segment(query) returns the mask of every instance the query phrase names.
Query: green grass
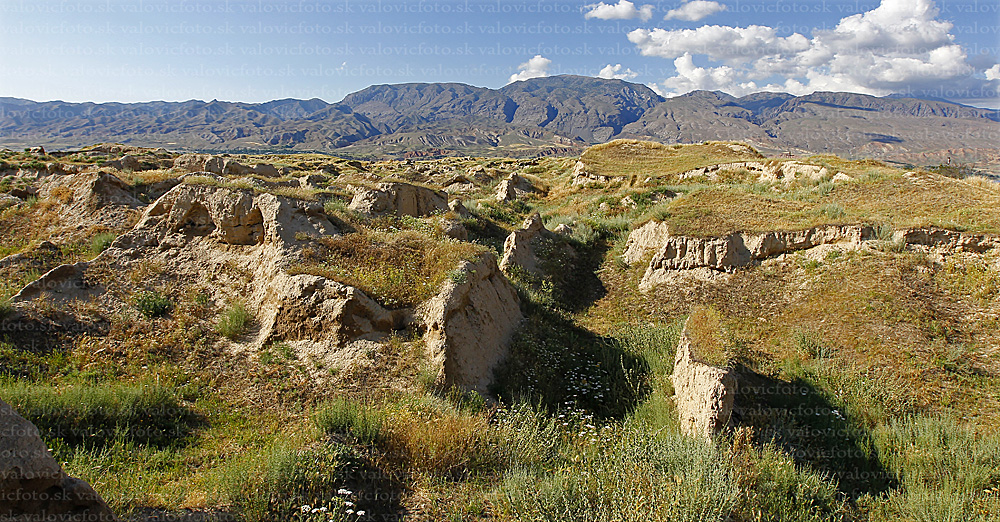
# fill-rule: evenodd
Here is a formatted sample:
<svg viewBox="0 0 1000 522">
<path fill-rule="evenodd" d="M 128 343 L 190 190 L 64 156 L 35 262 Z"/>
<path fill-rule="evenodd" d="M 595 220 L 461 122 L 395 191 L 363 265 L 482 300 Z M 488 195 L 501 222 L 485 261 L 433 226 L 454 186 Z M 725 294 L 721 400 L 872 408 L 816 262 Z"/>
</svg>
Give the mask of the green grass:
<svg viewBox="0 0 1000 522">
<path fill-rule="evenodd" d="M 215 332 L 230 340 L 235 340 L 245 333 L 253 319 L 253 317 L 242 302 L 237 301 L 232 303 L 223 311 L 215 325 Z"/>
<path fill-rule="evenodd" d="M 136 308 L 142 315 L 148 318 L 162 317 L 171 311 L 174 306 L 168 297 L 156 291 L 144 291 L 139 293 L 135 296 L 133 301 Z"/>
<path fill-rule="evenodd" d="M 156 386 L 104 385 L 78 385 L 61 388 L 51 386 L 16 383 L 8 383 L 0 387 L 0 396 L 21 414 L 37 426 L 43 438 L 50 441 L 60 441 L 68 445 L 104 446 L 116 440 L 128 441 L 144 445 L 170 445 L 178 443 L 191 433 L 197 421 L 196 416 L 168 389 Z"/>
<path fill-rule="evenodd" d="M 995 432 L 979 432 L 948 417 L 916 417 L 903 419 L 895 419 L 879 427 L 874 434 L 874 442 L 888 468 L 900 482 L 900 487 L 890 493 L 883 503 L 869 498 L 875 506 L 873 520 L 956 521 L 984 522 L 994 520 L 1000 510 L 1000 435 Z"/>
<path fill-rule="evenodd" d="M 337 398 L 322 404 L 314 415 L 313 419 L 316 426 L 322 433 L 346 435 L 363 444 L 370 444 L 379 441 L 383 436 L 382 430 L 384 422 L 383 415 L 379 409 L 373 406 L 361 404 L 347 399 Z"/>
<path fill-rule="evenodd" d="M 116 234 L 108 232 L 100 233 L 96 235 L 91 239 L 89 247 L 90 253 L 95 256 L 99 254 L 108 248 L 116 238 Z"/>
</svg>

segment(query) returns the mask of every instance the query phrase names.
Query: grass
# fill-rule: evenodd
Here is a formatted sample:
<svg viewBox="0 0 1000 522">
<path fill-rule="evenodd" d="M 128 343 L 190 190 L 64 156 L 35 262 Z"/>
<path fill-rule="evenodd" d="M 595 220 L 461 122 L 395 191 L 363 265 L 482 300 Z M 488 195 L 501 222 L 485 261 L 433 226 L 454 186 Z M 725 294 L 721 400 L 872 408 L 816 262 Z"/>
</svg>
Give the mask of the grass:
<svg viewBox="0 0 1000 522">
<path fill-rule="evenodd" d="M 173 304 L 168 297 L 156 291 L 144 291 L 137 294 L 133 299 L 134 305 L 139 312 L 147 318 L 152 318 L 161 317 L 167 314 L 173 308 Z"/>
<path fill-rule="evenodd" d="M 55 350 L 24 351 L 0 342 L 0 396 L 17 402 L 43 428 L 43 435 L 68 472 L 89 481 L 122 516 L 167 516 L 180 509 L 219 512 L 242 520 L 790 520 L 788 521 L 992 520 L 999 510 L 996 254 L 954 253 L 935 262 L 914 250 L 834 250 L 819 261 L 794 256 L 711 280 L 638 292 L 643 266 L 622 266 L 612 258 L 622 250 L 626 231 L 649 216 L 671 222 L 679 231 L 712 234 L 732 229 L 799 227 L 818 223 L 885 223 L 883 235 L 913 223 L 951 224 L 968 230 L 989 230 L 996 189 L 979 181 L 907 176 L 874 161 L 852 162 L 821 156 L 808 160 L 856 179 L 835 183 L 751 184 L 737 175 L 719 181 L 672 180 L 671 170 L 727 157 L 719 144 L 655 147 L 650 158 L 631 158 L 606 146 L 607 167 L 627 177 L 610 188 L 570 186 L 571 160 L 541 160 L 535 165 L 455 159 L 446 164 L 461 171 L 476 162 L 505 171 L 529 170 L 551 189 L 528 202 L 468 204 L 472 237 L 493 247 L 529 212 L 540 211 L 550 225 L 572 222 L 575 234 L 562 241 L 583 256 L 571 265 L 555 248 L 540 250 L 555 273 L 576 271 L 593 279 L 572 279 L 557 292 L 555 279 L 524 282 L 515 277 L 525 314 L 495 388 L 499 403 L 419 384 L 423 345 L 394 336 L 385 346 L 370 350 L 358 366 L 332 372 L 313 364 L 313 354 L 277 342 L 258 352 L 216 342 L 236 303 L 216 315 L 211 304 L 224 290 L 187 287 L 161 266 L 133 272 L 133 287 L 143 288 L 154 275 L 168 308 L 152 322 L 130 313 L 100 316 L 106 330 L 72 331 Z M 467 284 L 472 274 L 455 268 L 487 248 L 441 239 L 431 222 L 419 219 L 364 221 L 346 211 L 341 188 L 325 203 L 346 235 L 300 239 L 306 253 L 299 269 L 355 284 L 387 306 L 411 306 L 433 294 L 447 281 Z M 689 333 L 742 376 L 740 428 L 711 444 L 681 436 L 669 380 L 684 319 L 690 316 Z M 42 207 L 1 214 L 0 246 L 20 252 L 16 239 L 45 237 L 47 228 L 33 228 Z M 281 158 L 299 170 L 318 170 L 330 159 L 302 155 Z M 391 161 L 362 166 L 377 175 L 401 175 Z M 337 161 L 340 182 L 354 180 L 360 168 Z M 90 236 L 63 256 L 89 254 Z"/>
<path fill-rule="evenodd" d="M 665 178 L 700 167 L 721 163 L 754 160 L 758 160 L 763 158 L 758 152 L 750 147 L 743 146 L 742 150 L 736 151 L 727 146 L 727 142 L 710 142 L 694 145 L 668 145 L 636 140 L 619 139 L 604 144 L 592 146 L 585 151 L 581 159 L 587 166 L 588 171 L 599 175 L 641 180 L 647 177 Z"/>
<path fill-rule="evenodd" d="M 172 445 L 182 441 L 193 429 L 196 418 L 169 389 L 156 386 L 77 385 L 63 388 L 41 385 L 6 383 L 0 389 L 0 396 L 22 415 L 36 425 L 44 439 L 76 446 L 105 446 L 117 440 L 144 445 Z"/>
<path fill-rule="evenodd" d="M 215 331 L 224 337 L 231 340 L 235 340 L 245 333 L 253 319 L 253 317 L 242 302 L 234 301 L 223 311 L 215 325 Z"/>
<path fill-rule="evenodd" d="M 107 249 L 113 242 L 117 238 L 116 234 L 109 232 L 104 232 L 96 235 L 90 240 L 90 253 L 95 256 Z"/>
<path fill-rule="evenodd" d="M 872 520 L 959 521 L 992 521 L 1000 511 L 1000 436 L 995 432 L 978 433 L 952 418 L 940 417 L 918 417 L 902 419 L 894 419 L 875 431 L 875 443 L 888 467 L 901 483 L 900 488 L 892 492 L 884 503 L 876 503 Z"/>
<path fill-rule="evenodd" d="M 337 398 L 321 405 L 313 418 L 317 428 L 324 433 L 345 435 L 362 444 L 370 444 L 379 441 L 383 436 L 382 430 L 385 423 L 383 416 L 378 409 L 360 404 L 354 401 L 341 398 Z"/>
<path fill-rule="evenodd" d="M 685 325 L 685 331 L 691 343 L 691 350 L 692 358 L 713 366 L 724 367 L 730 364 L 733 358 L 732 349 L 725 333 L 721 313 L 709 307 L 698 306 L 693 309 Z"/>
<path fill-rule="evenodd" d="M 318 240 L 320 251 L 304 263 L 293 268 L 293 273 L 306 273 L 323 276 L 358 288 L 387 307 L 398 308 L 414 306 L 436 294 L 444 280 L 455 277 L 454 271 L 462 261 L 473 261 L 484 249 L 477 245 L 446 239 L 436 239 L 414 230 L 392 231 L 361 231 L 336 237 L 325 237 Z"/>
</svg>

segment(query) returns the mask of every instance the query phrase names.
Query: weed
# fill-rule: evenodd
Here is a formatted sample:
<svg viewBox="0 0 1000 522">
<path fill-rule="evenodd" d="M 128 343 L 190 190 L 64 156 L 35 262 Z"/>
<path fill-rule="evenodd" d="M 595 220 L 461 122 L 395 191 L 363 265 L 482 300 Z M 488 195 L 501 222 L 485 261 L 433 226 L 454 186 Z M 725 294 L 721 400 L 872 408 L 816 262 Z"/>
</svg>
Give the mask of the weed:
<svg viewBox="0 0 1000 522">
<path fill-rule="evenodd" d="M 465 284 L 468 280 L 468 274 L 466 270 L 462 269 L 453 269 L 446 274 L 447 278 L 454 283 L 458 285 Z"/>
<path fill-rule="evenodd" d="M 253 318 L 242 302 L 235 301 L 224 311 L 215 326 L 215 332 L 231 340 L 237 339 L 245 332 Z"/>
<path fill-rule="evenodd" d="M 140 313 L 147 318 L 153 318 L 166 315 L 172 308 L 172 304 L 168 298 L 156 291 L 144 291 L 137 294 L 134 299 L 135 306 Z"/>
</svg>

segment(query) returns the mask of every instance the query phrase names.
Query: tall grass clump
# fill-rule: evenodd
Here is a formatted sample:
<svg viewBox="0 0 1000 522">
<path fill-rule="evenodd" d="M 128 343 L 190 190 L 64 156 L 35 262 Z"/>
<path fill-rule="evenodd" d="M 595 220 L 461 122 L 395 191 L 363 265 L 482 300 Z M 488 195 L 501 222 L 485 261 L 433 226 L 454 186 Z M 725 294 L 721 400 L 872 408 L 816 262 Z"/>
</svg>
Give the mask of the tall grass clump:
<svg viewBox="0 0 1000 522">
<path fill-rule="evenodd" d="M 223 312 L 215 326 L 215 331 L 221 335 L 231 340 L 235 340 L 245 332 L 252 320 L 252 316 L 243 303 L 237 301 L 230 304 L 228 308 Z"/>
<path fill-rule="evenodd" d="M 91 239 L 89 247 L 90 253 L 95 256 L 107 249 L 117 237 L 114 233 L 108 232 L 104 232 L 96 235 Z"/>
<path fill-rule="evenodd" d="M 346 435 L 361 443 L 368 444 L 374 443 L 383 439 L 384 416 L 380 410 L 373 406 L 342 398 L 337 398 L 320 405 L 314 417 L 314 424 L 322 433 Z"/>
<path fill-rule="evenodd" d="M 372 500 L 365 498 L 358 489 L 359 479 L 376 477 L 378 473 L 367 468 L 350 449 L 342 445 L 311 443 L 298 448 L 289 442 L 272 444 L 256 454 L 243 456 L 225 464 L 211 480 L 212 486 L 226 504 L 246 522 L 262 522 L 276 520 L 301 521 L 317 521 L 326 520 L 345 521 L 364 520 L 365 515 L 372 512 Z"/>
</svg>

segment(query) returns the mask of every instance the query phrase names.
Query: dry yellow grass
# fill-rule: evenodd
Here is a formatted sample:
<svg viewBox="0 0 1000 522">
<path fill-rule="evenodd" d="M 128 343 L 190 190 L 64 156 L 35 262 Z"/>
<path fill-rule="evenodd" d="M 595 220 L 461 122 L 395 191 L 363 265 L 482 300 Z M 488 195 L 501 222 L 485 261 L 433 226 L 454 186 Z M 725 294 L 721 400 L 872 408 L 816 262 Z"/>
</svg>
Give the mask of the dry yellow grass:
<svg viewBox="0 0 1000 522">
<path fill-rule="evenodd" d="M 648 177 L 663 177 L 684 172 L 692 169 L 721 163 L 762 159 L 764 157 L 751 147 L 745 145 L 726 142 L 707 142 L 703 144 L 687 145 L 668 145 L 647 141 L 620 139 L 588 148 L 582 155 L 581 159 L 591 172 L 599 175 L 628 178 L 634 176 L 644 179 Z"/>
<path fill-rule="evenodd" d="M 727 346 L 722 318 L 719 312 L 713 308 L 706 306 L 694 306 L 685 325 L 685 332 L 691 343 L 692 351 L 692 357 L 702 362 L 716 366 L 726 366 L 730 361 L 730 351 Z"/>
</svg>

